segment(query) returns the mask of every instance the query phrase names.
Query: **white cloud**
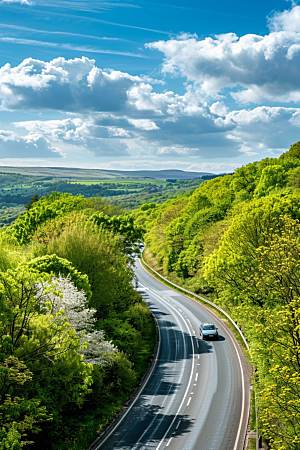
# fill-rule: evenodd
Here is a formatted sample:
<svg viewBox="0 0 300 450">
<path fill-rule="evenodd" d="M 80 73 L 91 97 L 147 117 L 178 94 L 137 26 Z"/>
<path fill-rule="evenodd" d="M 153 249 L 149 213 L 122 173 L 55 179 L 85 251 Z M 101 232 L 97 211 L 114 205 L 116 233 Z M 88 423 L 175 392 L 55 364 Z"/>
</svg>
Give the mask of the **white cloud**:
<svg viewBox="0 0 300 450">
<path fill-rule="evenodd" d="M 150 131 L 153 130 L 158 130 L 159 128 L 154 121 L 153 121 L 149 119 L 128 119 L 128 122 L 138 129 Z"/>
<path fill-rule="evenodd" d="M 165 57 L 162 69 L 164 73 L 179 74 L 185 77 L 190 81 L 198 84 L 203 94 L 207 96 L 216 97 L 223 93 L 225 88 L 234 89 L 231 94 L 235 100 L 241 103 L 260 103 L 265 100 L 288 102 L 298 102 L 300 98 L 300 32 L 300 6 L 296 6 L 290 11 L 285 11 L 273 17 L 270 23 L 272 31 L 265 36 L 250 34 L 239 37 L 233 33 L 199 39 L 193 36 L 182 36 L 176 39 L 155 42 L 146 44 L 146 47 L 161 51 Z"/>
<path fill-rule="evenodd" d="M 300 136 L 300 108 L 272 107 L 263 106 L 255 108 L 251 110 L 244 109 L 237 111 L 232 111 L 228 113 L 224 119 L 219 119 L 230 123 L 234 123 L 235 125 L 232 131 L 226 135 L 228 139 L 236 142 L 241 141 L 240 150 L 248 155 L 255 154 L 259 151 L 268 151 L 279 148 L 287 150 L 291 144 L 298 141 Z"/>
<path fill-rule="evenodd" d="M 27 0 L 1 0 L 1 3 L 18 3 L 28 5 L 30 6 L 33 3 Z"/>
<path fill-rule="evenodd" d="M 9 63 L 0 68 L 0 95 L 2 99 L 2 108 L 13 109 L 50 109 L 66 111 L 119 111 L 125 107 L 127 100 L 127 91 L 137 83 L 141 83 L 141 79 L 119 71 L 103 71 L 95 66 L 95 61 L 84 57 L 71 60 L 58 58 L 48 62 L 27 58 L 20 65 L 12 68 Z"/>
<path fill-rule="evenodd" d="M 268 26 L 272 32 L 286 31 L 295 32 L 300 32 L 300 6 L 295 6 L 290 10 L 286 10 L 282 12 L 277 12 L 271 16 L 268 20 Z"/>
<path fill-rule="evenodd" d="M 24 128 L 32 134 L 37 133 L 57 144 L 63 143 L 72 146 L 78 146 L 81 148 L 85 148 L 96 156 L 123 156 L 128 155 L 128 145 L 119 138 L 129 137 L 129 133 L 125 130 L 121 128 L 111 127 L 103 127 L 95 125 L 92 119 L 83 120 L 79 118 L 70 119 L 42 121 L 31 121 L 12 123 L 16 128 Z"/>
<path fill-rule="evenodd" d="M 26 137 L 39 136 L 55 148 L 62 148 L 75 154 L 86 151 L 86 155 L 114 157 L 135 155 L 141 158 L 158 157 L 162 159 L 171 157 L 189 160 L 209 158 L 234 158 L 269 151 L 273 148 L 287 148 L 292 143 L 299 140 L 300 116 L 300 108 L 266 107 L 229 111 L 225 97 L 215 100 L 205 98 L 202 83 L 190 83 L 186 85 L 185 93 L 180 95 L 168 90 L 161 92 L 155 92 L 151 83 L 157 82 L 142 76 L 133 76 L 124 72 L 109 70 L 103 70 L 95 66 L 94 60 L 83 57 L 70 60 L 59 58 L 46 62 L 29 58 L 14 68 L 7 64 L 0 69 L 0 93 L 2 108 L 13 110 L 51 110 L 65 112 L 69 117 L 58 120 L 34 120 L 12 123 L 15 128 L 23 128 L 30 134 Z M 239 40 L 226 35 L 216 39 L 228 46 Z M 175 45 L 179 42 L 186 46 L 185 39 L 179 41 L 167 41 Z M 197 42 L 194 36 L 186 38 Z M 248 90 L 239 92 L 247 95 Z M 216 58 L 213 52 L 211 58 Z M 264 39 L 259 37 L 258 42 Z"/>
<path fill-rule="evenodd" d="M 214 103 L 209 108 L 212 113 L 219 116 L 224 116 L 229 112 L 229 108 L 222 102 L 218 101 Z"/>
<path fill-rule="evenodd" d="M 11 131 L 0 130 L 0 158 L 58 158 L 63 156 L 62 152 L 56 148 L 51 145 L 49 141 L 42 136 L 37 134 L 30 134 L 26 136 L 21 136 Z"/>
</svg>

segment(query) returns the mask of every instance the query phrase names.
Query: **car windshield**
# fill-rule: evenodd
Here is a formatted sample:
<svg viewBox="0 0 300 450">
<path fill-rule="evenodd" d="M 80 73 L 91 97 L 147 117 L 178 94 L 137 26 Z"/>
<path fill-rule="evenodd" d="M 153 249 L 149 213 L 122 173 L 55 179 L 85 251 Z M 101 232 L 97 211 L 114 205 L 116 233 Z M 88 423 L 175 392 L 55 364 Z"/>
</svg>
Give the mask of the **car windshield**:
<svg viewBox="0 0 300 450">
<path fill-rule="evenodd" d="M 205 330 L 215 330 L 215 326 L 213 325 L 204 325 L 203 328 Z"/>
</svg>

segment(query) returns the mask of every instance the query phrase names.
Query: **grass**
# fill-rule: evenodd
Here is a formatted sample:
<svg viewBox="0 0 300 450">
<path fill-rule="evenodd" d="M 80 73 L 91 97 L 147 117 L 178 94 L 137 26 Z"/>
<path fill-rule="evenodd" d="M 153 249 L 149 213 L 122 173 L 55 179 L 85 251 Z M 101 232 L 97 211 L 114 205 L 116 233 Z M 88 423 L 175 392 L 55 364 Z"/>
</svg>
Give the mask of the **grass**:
<svg viewBox="0 0 300 450">
<path fill-rule="evenodd" d="M 255 400 L 255 392 L 253 388 L 251 391 L 251 409 L 250 426 L 250 430 L 256 431 L 256 417 Z"/>
<path fill-rule="evenodd" d="M 256 450 L 256 439 L 254 438 L 249 438 L 248 443 L 247 450 Z"/>
</svg>

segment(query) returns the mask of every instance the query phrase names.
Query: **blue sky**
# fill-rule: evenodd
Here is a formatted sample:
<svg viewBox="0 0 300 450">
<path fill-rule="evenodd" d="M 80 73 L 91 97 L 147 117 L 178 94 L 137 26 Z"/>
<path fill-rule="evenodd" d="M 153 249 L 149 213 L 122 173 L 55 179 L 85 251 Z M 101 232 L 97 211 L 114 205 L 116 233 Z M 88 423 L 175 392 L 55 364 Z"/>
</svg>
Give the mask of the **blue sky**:
<svg viewBox="0 0 300 450">
<path fill-rule="evenodd" d="M 184 0 L 138 1 L 30 0 L 0 0 L 0 165 L 23 165 L 126 169 L 159 169 L 173 168 L 197 171 L 225 172 L 252 161 L 279 155 L 300 138 L 300 3 L 275 0 L 245 2 L 216 0 L 211 2 Z"/>
</svg>

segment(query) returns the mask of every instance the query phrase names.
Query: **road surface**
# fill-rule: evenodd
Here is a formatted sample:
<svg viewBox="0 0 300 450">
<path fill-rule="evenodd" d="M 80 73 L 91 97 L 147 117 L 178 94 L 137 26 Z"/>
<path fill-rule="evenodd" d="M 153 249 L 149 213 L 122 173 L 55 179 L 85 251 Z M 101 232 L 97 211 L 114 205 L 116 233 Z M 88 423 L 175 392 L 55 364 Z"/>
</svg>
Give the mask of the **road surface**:
<svg viewBox="0 0 300 450">
<path fill-rule="evenodd" d="M 158 321 L 161 337 L 161 343 L 156 366 L 143 390 L 118 426 L 100 443 L 92 450 L 140 450 L 144 449 L 163 450 L 243 450 L 249 410 L 249 368 L 241 351 L 231 333 L 224 326 L 222 322 L 201 305 L 168 288 L 150 275 L 137 260 L 136 272 L 139 283 L 139 290 Z M 219 329 L 219 341 L 201 341 L 199 334 L 199 322 L 214 322 Z"/>
</svg>

